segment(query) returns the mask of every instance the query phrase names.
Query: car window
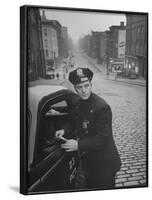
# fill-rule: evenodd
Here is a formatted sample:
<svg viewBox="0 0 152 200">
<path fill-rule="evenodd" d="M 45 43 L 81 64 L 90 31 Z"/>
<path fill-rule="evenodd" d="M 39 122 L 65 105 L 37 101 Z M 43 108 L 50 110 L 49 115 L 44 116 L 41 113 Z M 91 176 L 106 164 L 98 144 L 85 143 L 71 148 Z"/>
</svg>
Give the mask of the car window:
<svg viewBox="0 0 152 200">
<path fill-rule="evenodd" d="M 68 110 L 68 105 L 66 101 L 64 100 L 62 101 L 60 101 L 51 105 L 46 113 L 46 116 L 61 115 L 66 113 L 67 115 L 68 113 L 67 114 Z"/>
<path fill-rule="evenodd" d="M 58 102 L 52 105 L 51 107 L 64 107 L 62 106 L 66 107 L 67 106 L 67 102 L 64 100 L 59 102 Z"/>
</svg>

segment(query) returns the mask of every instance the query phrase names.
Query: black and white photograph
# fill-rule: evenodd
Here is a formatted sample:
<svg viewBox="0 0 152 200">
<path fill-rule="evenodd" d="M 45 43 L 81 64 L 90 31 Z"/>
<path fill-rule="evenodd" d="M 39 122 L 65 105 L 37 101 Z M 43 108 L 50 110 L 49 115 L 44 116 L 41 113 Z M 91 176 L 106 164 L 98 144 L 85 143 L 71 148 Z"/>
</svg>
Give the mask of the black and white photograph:
<svg viewBox="0 0 152 200">
<path fill-rule="evenodd" d="M 148 89 L 148 13 L 144 12 L 132 12 L 100 10 L 57 7 L 37 6 L 22 6 L 20 9 L 20 84 L 21 106 L 20 110 L 21 114 L 20 129 L 20 192 L 23 194 L 35 194 L 82 191 L 107 190 L 118 189 L 148 187 L 148 101 L 147 97 Z"/>
</svg>

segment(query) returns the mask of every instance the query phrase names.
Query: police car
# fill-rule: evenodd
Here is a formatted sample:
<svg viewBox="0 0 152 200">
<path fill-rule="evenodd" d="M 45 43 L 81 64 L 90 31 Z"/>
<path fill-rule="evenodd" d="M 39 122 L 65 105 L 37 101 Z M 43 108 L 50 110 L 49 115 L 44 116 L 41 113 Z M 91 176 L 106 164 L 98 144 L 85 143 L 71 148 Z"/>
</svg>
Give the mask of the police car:
<svg viewBox="0 0 152 200">
<path fill-rule="evenodd" d="M 29 87 L 28 92 L 28 180 L 28 193 L 31 194 L 32 193 L 55 192 L 63 190 L 68 191 L 73 190 L 75 186 L 77 168 L 79 163 L 77 152 L 66 153 L 62 148 L 61 150 L 60 145 L 63 141 L 56 139 L 55 134 L 56 131 L 63 128 L 65 124 L 70 123 L 70 119 L 72 111 L 75 105 L 79 99 L 77 95 L 71 91 L 66 88 L 61 86 L 45 85 L 37 85 L 39 86 Z M 70 137 L 71 133 L 71 129 L 66 133 L 65 137 Z"/>
</svg>

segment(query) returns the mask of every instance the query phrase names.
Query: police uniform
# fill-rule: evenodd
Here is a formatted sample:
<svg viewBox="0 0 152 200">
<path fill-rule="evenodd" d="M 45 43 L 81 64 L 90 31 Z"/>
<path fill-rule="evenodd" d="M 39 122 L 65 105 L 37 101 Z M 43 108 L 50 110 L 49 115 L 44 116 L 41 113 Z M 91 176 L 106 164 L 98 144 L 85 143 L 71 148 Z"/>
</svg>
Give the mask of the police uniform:
<svg viewBox="0 0 152 200">
<path fill-rule="evenodd" d="M 74 114 L 76 125 L 76 129 L 78 140 L 78 151 L 79 151 L 83 169 L 85 174 L 87 188 L 99 188 L 101 189 L 114 188 L 115 180 L 115 176 L 116 172 L 120 169 L 121 163 L 119 155 L 113 138 L 112 131 L 112 114 L 110 106 L 101 98 L 92 92 L 90 96 L 87 100 L 80 100 L 80 101 L 75 110 L 75 114 Z M 92 80 L 93 75 L 92 71 L 87 68 L 79 68 L 71 72 L 69 76 L 69 80 L 74 84 L 80 83 L 88 80 Z"/>
</svg>

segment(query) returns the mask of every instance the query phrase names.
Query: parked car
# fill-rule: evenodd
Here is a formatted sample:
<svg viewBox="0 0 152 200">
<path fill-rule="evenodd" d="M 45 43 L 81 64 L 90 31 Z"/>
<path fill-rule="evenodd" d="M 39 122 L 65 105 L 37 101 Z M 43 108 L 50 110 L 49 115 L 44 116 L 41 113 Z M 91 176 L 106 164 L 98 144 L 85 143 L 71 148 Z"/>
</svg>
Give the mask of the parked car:
<svg viewBox="0 0 152 200">
<path fill-rule="evenodd" d="M 132 70 L 129 70 L 128 76 L 130 79 L 134 79 L 138 78 L 138 74 L 136 73 L 134 69 L 130 69 Z"/>
<path fill-rule="evenodd" d="M 56 131 L 63 128 L 66 125 L 70 127 L 66 130 L 65 138 L 70 138 L 72 134 L 71 133 L 73 130 L 73 126 L 71 122 L 71 115 L 73 110 L 79 99 L 79 98 L 76 94 L 62 86 L 38 85 L 40 86 L 29 87 L 28 92 L 28 192 L 29 194 L 37 192 L 55 192 L 63 190 L 73 190 L 75 186 L 76 174 L 79 160 L 78 157 L 77 152 L 68 153 L 59 147 L 62 141 L 56 139 L 55 134 Z"/>
</svg>

